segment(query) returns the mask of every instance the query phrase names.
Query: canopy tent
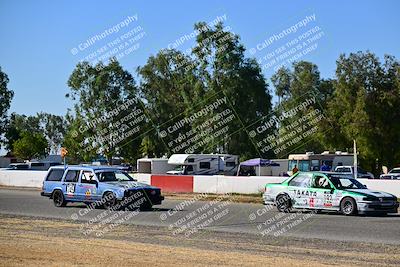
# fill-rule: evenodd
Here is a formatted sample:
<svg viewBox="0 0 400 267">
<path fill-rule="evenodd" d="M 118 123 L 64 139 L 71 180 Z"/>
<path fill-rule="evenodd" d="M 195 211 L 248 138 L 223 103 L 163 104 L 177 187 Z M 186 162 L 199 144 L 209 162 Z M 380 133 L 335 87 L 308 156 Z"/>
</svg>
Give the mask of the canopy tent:
<svg viewBox="0 0 400 267">
<path fill-rule="evenodd" d="M 239 175 L 240 167 L 243 166 L 250 167 L 254 167 L 258 166 L 259 167 L 259 176 L 261 171 L 261 169 L 260 168 L 266 166 L 279 166 L 281 165 L 268 159 L 256 158 L 254 159 L 250 159 L 239 164 L 237 175 L 237 176 Z"/>
</svg>

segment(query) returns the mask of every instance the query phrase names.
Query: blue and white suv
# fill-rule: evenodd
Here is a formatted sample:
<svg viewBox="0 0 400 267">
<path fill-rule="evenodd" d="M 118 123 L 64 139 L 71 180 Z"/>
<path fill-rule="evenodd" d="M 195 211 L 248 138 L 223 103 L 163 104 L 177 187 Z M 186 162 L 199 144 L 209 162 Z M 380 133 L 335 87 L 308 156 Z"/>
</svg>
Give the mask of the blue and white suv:
<svg viewBox="0 0 400 267">
<path fill-rule="evenodd" d="M 154 205 L 160 205 L 164 199 L 159 188 L 138 182 L 127 173 L 120 169 L 115 167 L 101 166 L 59 166 L 50 168 L 44 180 L 41 195 L 53 199 L 54 205 L 58 207 L 63 207 L 69 202 L 81 202 L 108 209 L 121 209 L 134 208 L 150 209 Z"/>
</svg>

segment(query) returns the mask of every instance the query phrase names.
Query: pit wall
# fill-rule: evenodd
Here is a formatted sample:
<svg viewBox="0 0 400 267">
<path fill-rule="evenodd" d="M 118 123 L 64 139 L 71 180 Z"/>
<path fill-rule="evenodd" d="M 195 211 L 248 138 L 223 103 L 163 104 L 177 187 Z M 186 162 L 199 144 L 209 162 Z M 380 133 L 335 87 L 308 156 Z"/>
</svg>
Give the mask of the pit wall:
<svg viewBox="0 0 400 267">
<path fill-rule="evenodd" d="M 47 171 L 36 171 L 14 170 L 0 170 L 0 185 L 6 186 L 29 187 L 42 187 L 42 183 L 47 173 Z"/>
<path fill-rule="evenodd" d="M 266 184 L 269 183 L 280 183 L 288 177 L 272 176 L 248 176 L 244 177 L 215 175 L 213 176 L 202 176 L 198 175 L 192 176 L 186 176 L 143 174 L 134 174 L 140 182 L 141 178 L 145 182 L 152 185 L 160 187 L 164 192 L 184 192 L 207 193 L 217 193 L 215 194 L 230 193 L 254 194 L 263 192 Z M 369 189 L 383 191 L 393 194 L 400 198 L 400 180 L 379 180 L 359 179 L 360 182 L 366 185 Z M 184 177 L 186 185 L 184 189 L 182 189 L 181 179 Z M 187 186 L 192 181 L 193 187 Z M 162 179 L 162 183 L 160 183 L 160 179 Z"/>
<path fill-rule="evenodd" d="M 265 184 L 270 183 L 280 183 L 287 177 L 271 176 L 251 176 L 247 177 L 227 176 L 218 175 L 212 176 L 202 176 L 198 175 L 194 176 L 184 175 L 166 175 L 144 174 L 136 173 L 132 175 L 139 181 L 159 187 L 165 192 L 184 192 L 189 193 L 193 192 L 200 193 L 214 193 L 218 194 L 225 193 L 233 193 L 252 194 L 264 192 Z M 8 170 L 0 171 L 0 185 L 6 186 L 27 187 L 32 187 L 41 188 L 43 180 L 48 171 L 26 171 L 20 170 L 16 171 Z M 360 179 L 359 181 L 364 184 L 370 189 L 384 191 L 395 195 L 400 198 L 400 180 L 376 180 Z"/>
</svg>

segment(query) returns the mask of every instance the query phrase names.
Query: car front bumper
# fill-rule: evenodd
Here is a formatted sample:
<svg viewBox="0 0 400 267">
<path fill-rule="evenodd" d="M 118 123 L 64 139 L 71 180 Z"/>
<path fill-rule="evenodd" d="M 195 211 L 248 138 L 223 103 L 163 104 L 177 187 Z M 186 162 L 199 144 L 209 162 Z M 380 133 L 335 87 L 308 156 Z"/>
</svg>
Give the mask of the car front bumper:
<svg viewBox="0 0 400 267">
<path fill-rule="evenodd" d="M 138 192 L 141 194 L 136 197 L 130 200 L 131 202 L 144 203 L 149 203 L 152 205 L 160 205 L 164 199 L 164 196 L 161 195 L 161 191 L 160 190 L 148 189 L 143 189 L 139 190 L 130 190 L 126 192 L 125 191 L 124 198 L 128 198 L 131 196 L 135 196 Z"/>
<path fill-rule="evenodd" d="M 357 203 L 358 211 L 360 214 L 371 213 L 377 213 L 375 212 L 384 213 L 396 213 L 398 212 L 399 202 L 397 201 L 387 201 L 383 202 L 375 201 L 370 201 L 366 202 L 361 202 Z"/>
<path fill-rule="evenodd" d="M 269 194 L 264 193 L 263 196 L 263 204 L 266 205 L 276 205 L 275 200 L 275 195 Z"/>
</svg>

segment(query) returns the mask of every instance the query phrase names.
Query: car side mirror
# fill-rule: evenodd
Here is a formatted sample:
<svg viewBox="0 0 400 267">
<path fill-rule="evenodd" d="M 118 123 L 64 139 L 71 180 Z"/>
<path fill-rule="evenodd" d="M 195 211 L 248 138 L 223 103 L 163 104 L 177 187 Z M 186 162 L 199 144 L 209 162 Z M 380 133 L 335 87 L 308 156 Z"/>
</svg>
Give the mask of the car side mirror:
<svg viewBox="0 0 400 267">
<path fill-rule="evenodd" d="M 98 181 L 97 180 L 93 180 L 92 183 L 96 185 L 97 188 L 98 186 Z"/>
</svg>

